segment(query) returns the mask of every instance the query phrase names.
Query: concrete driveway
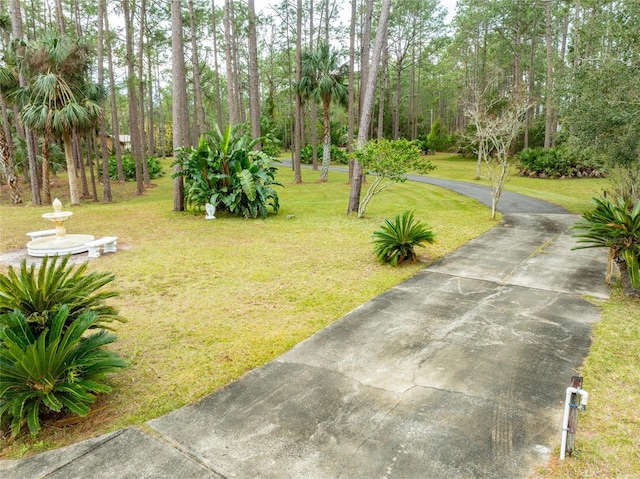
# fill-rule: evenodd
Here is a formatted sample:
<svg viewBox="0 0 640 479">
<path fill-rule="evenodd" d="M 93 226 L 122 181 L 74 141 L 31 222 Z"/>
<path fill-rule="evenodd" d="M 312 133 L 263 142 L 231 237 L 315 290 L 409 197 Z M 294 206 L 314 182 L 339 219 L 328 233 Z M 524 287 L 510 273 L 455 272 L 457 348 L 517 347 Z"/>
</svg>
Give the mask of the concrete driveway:
<svg viewBox="0 0 640 479">
<path fill-rule="evenodd" d="M 525 478 L 548 459 L 551 451 L 559 445 L 564 390 L 588 353 L 592 324 L 600 318 L 599 309 L 583 297 L 608 298 L 604 279 L 606 252 L 595 250 L 570 251 L 574 243 L 567 228 L 578 218 L 554 206 L 517 196 L 514 206 L 500 208 L 506 215 L 502 224 L 421 271 L 414 277 L 366 303 L 270 363 L 200 401 L 148 422 L 144 428 L 131 427 L 105 436 L 22 460 L 0 462 L 2 478 L 302 478 Z M 458 187 L 455 182 L 440 186 Z"/>
</svg>

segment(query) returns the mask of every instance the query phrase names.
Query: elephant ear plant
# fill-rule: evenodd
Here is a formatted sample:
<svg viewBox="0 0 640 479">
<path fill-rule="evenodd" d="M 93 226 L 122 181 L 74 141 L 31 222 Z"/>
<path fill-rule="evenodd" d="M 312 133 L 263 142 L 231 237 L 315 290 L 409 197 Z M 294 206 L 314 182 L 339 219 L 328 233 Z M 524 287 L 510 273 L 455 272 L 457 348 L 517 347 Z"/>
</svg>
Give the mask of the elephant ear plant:
<svg viewBox="0 0 640 479">
<path fill-rule="evenodd" d="M 615 202 L 603 197 L 593 199 L 596 208 L 584 213 L 582 219 L 575 223 L 572 228 L 577 231 L 573 236 L 577 238 L 579 245 L 573 249 L 600 247 L 609 247 L 609 260 L 606 280 L 608 284 L 613 273 L 613 266 L 616 262 L 620 268 L 621 282 L 626 296 L 640 297 L 640 200 L 634 203 L 630 200 L 619 199 Z"/>
<path fill-rule="evenodd" d="M 435 241 L 435 235 L 428 226 L 414 219 L 414 213 L 410 211 L 406 211 L 401 215 L 397 215 L 393 221 L 386 219 L 380 230 L 373 232 L 374 253 L 381 263 L 391 263 L 392 267 L 405 261 L 415 262 L 417 258 L 414 247 L 421 246 L 423 242 L 432 243 Z"/>
<path fill-rule="evenodd" d="M 25 424 L 33 435 L 41 429 L 41 417 L 50 417 L 55 413 L 71 413 L 86 417 L 97 394 L 110 392 L 110 387 L 102 381 L 105 373 L 116 372 L 127 366 L 126 362 L 114 352 L 102 348 L 115 341 L 116 336 L 104 329 L 114 320 L 123 321 L 114 307 L 106 304 L 106 300 L 118 294 L 111 291 L 97 291 L 115 279 L 110 273 L 86 272 L 86 264 L 76 267 L 68 265 L 68 256 L 59 262 L 57 257 L 45 257 L 39 270 L 23 261 L 17 273 L 11 266 L 6 275 L 0 275 L 0 428 L 10 427 L 12 436 L 18 435 Z"/>
</svg>

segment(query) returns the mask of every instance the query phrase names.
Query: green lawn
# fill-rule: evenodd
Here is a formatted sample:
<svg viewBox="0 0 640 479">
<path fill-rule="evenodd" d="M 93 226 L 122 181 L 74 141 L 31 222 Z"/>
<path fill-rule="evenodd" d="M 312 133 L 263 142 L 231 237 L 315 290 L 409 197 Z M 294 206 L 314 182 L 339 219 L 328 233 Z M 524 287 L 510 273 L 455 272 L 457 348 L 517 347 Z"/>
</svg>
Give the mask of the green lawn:
<svg viewBox="0 0 640 479">
<path fill-rule="evenodd" d="M 609 184 L 607 179 L 544 179 L 521 177 L 516 174 L 517 170 L 513 166 L 511 175 L 505 184 L 505 189 L 511 191 L 548 201 L 562 206 L 575 213 L 580 213 L 592 207 L 591 198 L 600 196 Z M 469 182 L 487 184 L 486 179 L 476 180 L 476 160 L 440 153 L 432 157 L 432 161 L 438 168 L 431 173 L 432 176 Z M 485 169 L 483 164 L 482 175 L 484 175 Z"/>
<path fill-rule="evenodd" d="M 114 303 L 128 322 L 117 327 L 118 341 L 112 346 L 132 364 L 128 370 L 109 379 L 115 391 L 99 400 L 90 418 L 48 422 L 36 441 L 24 436 L 16 442 L 4 440 L 2 454 L 5 458 L 30 454 L 133 424 L 141 423 L 198 399 L 272 359 L 361 304 L 416 273 L 427 262 L 440 257 L 494 226 L 486 209 L 474 201 L 433 186 L 409 183 L 394 185 L 372 201 L 364 219 L 346 215 L 349 187 L 346 174 L 331 172 L 329 184 L 316 183 L 319 172 L 303 171 L 304 184 L 294 186 L 292 171 L 283 167 L 277 178 L 286 186 L 278 189 L 281 203 L 280 213 L 265 220 L 249 220 L 218 214 L 217 220 L 205 221 L 203 212 L 172 213 L 172 182 L 169 177 L 162 178 L 142 196 L 135 196 L 135 184 L 115 185 L 116 201 L 112 204 L 86 202 L 72 209 L 74 215 L 67 222 L 67 232 L 118 236 L 118 252 L 90 262 L 89 270 L 108 270 L 115 274 L 114 288 L 122 293 Z M 430 224 L 437 235 L 437 243 L 419 251 L 422 263 L 395 268 L 376 263 L 370 237 L 383 221 L 408 209 L 415 210 L 415 217 Z M 26 232 L 51 227 L 40 217 L 52 207 L 9 206 L 5 191 L 0 200 L 2 224 L 1 253 L 26 247 Z M 68 208 L 64 177 L 56 178 L 56 192 Z"/>
<path fill-rule="evenodd" d="M 372 253 L 371 234 L 385 220 L 407 209 L 415 210 L 417 219 L 430 223 L 437 235 L 437 243 L 421 251 L 425 263 L 443 255 L 493 226 L 487 209 L 473 201 L 436 187 L 408 182 L 393 186 L 371 202 L 363 220 L 345 215 L 349 191 L 346 174 L 331 172 L 329 184 L 314 183 L 319 173 L 303 170 L 304 185 L 293 185 L 291 170 L 281 167 L 281 213 L 263 220 L 245 220 L 218 214 L 218 220 L 204 221 L 204 213 L 172 213 L 172 181 L 167 177 L 162 178 L 142 196 L 135 196 L 135 184 L 114 185 L 114 204 L 83 202 L 68 222 L 68 232 L 119 236 L 119 252 L 90 262 L 90 270 L 109 270 L 116 275 L 115 287 L 122 294 L 114 303 L 129 322 L 118 326 L 119 339 L 113 347 L 132 364 L 128 371 L 110 378 L 115 392 L 99 400 L 89 418 L 50 421 L 36 440 L 28 437 L 2 442 L 2 456 L 10 459 L 60 446 L 132 424 L 138 424 L 200 398 L 275 357 L 355 307 L 417 272 L 424 264 L 395 268 L 378 265 Z M 611 300 L 602 305 L 604 319 L 594 329 L 592 351 L 583 368 L 584 386 L 591 396 L 587 414 L 580 418 L 575 454 L 560 464 L 557 449 L 549 465 L 539 470 L 535 477 L 560 478 L 640 477 L 640 420 L 635 408 L 640 402 L 640 302 L 623 298 L 616 289 Z M 606 187 L 606 180 L 541 180 L 511 176 L 506 188 L 554 202 L 578 213 L 589 207 L 590 199 Z M 25 248 L 27 231 L 49 228 L 40 216 L 51 207 L 9 206 L 5 186 L 0 191 L 0 253 Z M 432 159 L 438 168 L 432 175 L 475 182 L 475 162 L 436 154 Z M 56 192 L 68 206 L 64 177 L 56 178 Z"/>
</svg>

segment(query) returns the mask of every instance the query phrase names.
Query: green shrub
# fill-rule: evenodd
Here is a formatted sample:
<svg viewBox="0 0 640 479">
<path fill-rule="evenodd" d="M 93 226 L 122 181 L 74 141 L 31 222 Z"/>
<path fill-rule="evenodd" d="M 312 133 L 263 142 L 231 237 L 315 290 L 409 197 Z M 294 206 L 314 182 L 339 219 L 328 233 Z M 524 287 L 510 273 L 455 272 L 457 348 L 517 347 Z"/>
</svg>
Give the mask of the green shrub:
<svg viewBox="0 0 640 479">
<path fill-rule="evenodd" d="M 446 151 L 453 146 L 454 142 L 454 138 L 452 135 L 448 135 L 446 127 L 440 123 L 440 120 L 436 119 L 432 125 L 430 133 L 427 135 L 427 139 L 429 147 L 434 151 Z"/>
<path fill-rule="evenodd" d="M 69 411 L 80 416 L 86 416 L 97 394 L 110 392 L 110 387 L 98 381 L 105 373 L 117 371 L 127 366 L 126 362 L 115 353 L 103 350 L 103 346 L 116 340 L 116 336 L 103 330 L 83 337 L 88 328 L 97 326 L 98 318 L 96 312 L 86 311 L 71 320 L 68 307 L 63 305 L 51 319 L 47 327 L 38 335 L 34 335 L 24 314 L 20 312 L 5 314 L 5 327 L 0 333 L 0 423 L 3 427 L 10 422 L 12 436 L 17 436 L 26 422 L 30 432 L 35 435 L 40 428 L 40 417 L 47 412 Z"/>
<path fill-rule="evenodd" d="M 427 135 L 420 135 L 415 141 L 416 145 L 424 155 L 428 154 L 429 152 L 429 141 Z"/>
<path fill-rule="evenodd" d="M 304 164 L 312 164 L 313 156 L 313 152 L 312 145 L 308 144 L 305 147 L 301 149 L 301 163 Z"/>
<path fill-rule="evenodd" d="M 518 168 L 520 176 L 529 176 L 545 178 L 552 177 L 556 178 L 591 177 L 602 177 L 602 165 L 601 163 L 579 152 L 565 148 L 534 148 L 536 149 L 526 148 L 514 156 L 519 160 Z"/>
<path fill-rule="evenodd" d="M 229 126 L 224 133 L 217 129 L 202 136 L 197 148 L 192 150 L 186 149 L 178 154 L 173 165 L 180 165 L 181 171 L 174 173 L 173 177 L 183 176 L 185 184 L 185 200 L 188 207 L 201 209 L 208 201 L 235 215 L 255 218 L 259 217 L 267 218 L 267 208 L 270 206 L 275 214 L 279 209 L 279 198 L 272 185 L 283 186 L 275 181 L 276 168 L 270 164 L 279 160 L 270 157 L 262 151 L 256 151 L 253 147 L 263 139 L 252 140 L 248 134 L 240 133 L 243 125 Z"/>
<path fill-rule="evenodd" d="M 280 154 L 281 150 L 282 141 L 277 137 L 276 132 L 275 123 L 271 122 L 267 117 L 261 117 L 260 121 L 262 134 L 263 135 L 261 143 L 262 151 L 267 155 L 271 157 L 276 157 Z"/>
<path fill-rule="evenodd" d="M 70 256 L 58 257 L 44 257 L 38 272 L 33 264 L 27 268 L 26 259 L 22 261 L 18 273 L 10 265 L 7 274 L 0 275 L 0 331 L 5 325 L 5 315 L 14 311 L 22 312 L 33 334 L 37 335 L 48 327 L 49 320 L 65 305 L 69 310 L 69 323 L 87 310 L 97 314 L 96 327 L 107 327 L 112 320 L 125 321 L 118 314 L 115 308 L 105 303 L 107 299 L 117 296 L 115 291 L 97 291 L 115 279 L 111 273 L 99 272 L 87 273 L 87 263 L 75 267 L 68 264 Z"/>
<path fill-rule="evenodd" d="M 622 284 L 626 294 L 632 296 L 640 296 L 640 201 L 633 203 L 630 199 L 624 200 L 620 198 L 615 202 L 603 197 L 592 199 L 596 206 L 593 210 L 584 213 L 582 218 L 571 227 L 578 232 L 572 235 L 577 238 L 578 244 L 574 249 L 601 247 L 609 248 L 609 260 L 607 276 L 608 283 L 613 272 L 613 263 L 616 262 L 620 268 Z"/>
<path fill-rule="evenodd" d="M 397 215 L 393 221 L 386 219 L 381 228 L 373 233 L 374 251 L 376 256 L 381 263 L 390 263 L 394 266 L 405 261 L 415 262 L 417 258 L 414 248 L 417 246 L 422 246 L 423 242 L 433 243 L 435 239 L 435 235 L 428 226 L 415 220 L 413 212 L 405 211 L 401 216 Z"/>
<path fill-rule="evenodd" d="M 338 164 L 345 165 L 349 164 L 349 158 L 346 152 L 340 148 L 332 144 L 331 149 L 331 161 L 332 161 Z"/>
<path fill-rule="evenodd" d="M 401 138 L 393 141 L 384 139 L 370 141 L 361 148 L 354 151 L 351 156 L 362 164 L 364 170 L 369 174 L 374 174 L 375 178 L 368 188 L 359 205 L 358 212 L 359 219 L 363 216 L 370 201 L 374 196 L 384 191 L 392 183 L 397 182 L 401 183 L 407 181 L 407 174 L 411 173 L 426 174 L 436 168 L 426 157 L 422 156 L 415 142 Z"/>
<path fill-rule="evenodd" d="M 135 161 L 131 155 L 122 155 L 122 163 L 125 179 L 125 181 L 136 181 L 136 170 Z M 154 157 L 148 157 L 147 161 L 150 179 L 155 179 L 164 175 L 164 171 L 158 159 Z M 109 159 L 109 175 L 112 180 L 118 180 L 117 163 L 116 156 L 111 156 Z"/>
</svg>

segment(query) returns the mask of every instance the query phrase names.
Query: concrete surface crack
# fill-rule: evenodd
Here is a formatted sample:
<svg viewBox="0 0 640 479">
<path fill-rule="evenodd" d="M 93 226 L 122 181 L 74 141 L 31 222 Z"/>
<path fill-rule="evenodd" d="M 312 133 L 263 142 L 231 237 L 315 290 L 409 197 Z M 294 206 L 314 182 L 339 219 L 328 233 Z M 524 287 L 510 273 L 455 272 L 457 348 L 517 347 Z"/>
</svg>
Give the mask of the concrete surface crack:
<svg viewBox="0 0 640 479">
<path fill-rule="evenodd" d="M 205 462 L 200 458 L 193 453 L 183 447 L 180 443 L 161 434 L 157 435 L 157 439 L 163 442 L 177 451 L 181 454 L 202 467 L 213 474 L 217 479 L 229 479 L 223 474 L 222 474 L 216 470 L 210 465 Z"/>
<path fill-rule="evenodd" d="M 275 360 L 278 362 L 289 364 L 302 366 L 314 369 L 331 373 L 340 376 L 364 387 L 389 393 L 398 394 L 398 391 L 393 390 L 384 388 L 370 384 L 367 384 L 345 373 L 338 371 L 322 366 L 313 365 L 302 362 L 286 361 L 281 358 Z"/>
<path fill-rule="evenodd" d="M 342 467 L 338 477 L 342 477 L 345 470 L 351 462 L 353 458 L 357 455 L 361 448 L 374 436 L 376 432 L 381 426 L 384 422 L 386 418 L 390 416 L 400 404 L 402 400 L 398 400 L 392 408 L 381 418 L 376 427 L 372 429 L 370 433 L 359 443 L 356 449 L 349 457 L 345 463 Z"/>
<path fill-rule="evenodd" d="M 405 394 L 410 391 L 417 388 L 424 390 L 430 390 L 443 393 L 446 393 L 458 396 L 462 396 L 466 398 L 481 400 L 486 400 L 486 398 L 479 396 L 473 395 L 465 392 L 448 389 L 439 388 L 431 386 L 427 386 L 419 384 L 415 384 L 401 394 Z"/>
<path fill-rule="evenodd" d="M 88 455 L 97 449 L 101 447 L 114 439 L 118 437 L 126 431 L 126 429 L 122 429 L 114 433 L 109 437 L 104 440 L 97 443 L 91 446 L 88 450 L 56 468 L 44 475 L 43 478 L 49 477 L 57 472 L 62 470 L 71 464 Z"/>
</svg>

